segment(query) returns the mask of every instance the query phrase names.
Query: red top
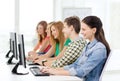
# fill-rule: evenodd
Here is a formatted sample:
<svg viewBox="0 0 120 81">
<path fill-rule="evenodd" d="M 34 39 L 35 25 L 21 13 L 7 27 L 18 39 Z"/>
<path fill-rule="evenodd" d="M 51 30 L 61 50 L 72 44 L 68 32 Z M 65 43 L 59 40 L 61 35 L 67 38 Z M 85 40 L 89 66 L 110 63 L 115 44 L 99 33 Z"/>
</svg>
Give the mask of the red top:
<svg viewBox="0 0 120 81">
<path fill-rule="evenodd" d="M 50 37 L 45 37 L 42 41 L 42 42 L 40 42 L 35 46 L 34 51 L 36 51 L 41 48 L 39 47 L 41 46 L 44 40 L 49 40 Z M 50 49 L 51 45 L 49 44 L 44 50 L 43 52 L 46 52 Z"/>
</svg>

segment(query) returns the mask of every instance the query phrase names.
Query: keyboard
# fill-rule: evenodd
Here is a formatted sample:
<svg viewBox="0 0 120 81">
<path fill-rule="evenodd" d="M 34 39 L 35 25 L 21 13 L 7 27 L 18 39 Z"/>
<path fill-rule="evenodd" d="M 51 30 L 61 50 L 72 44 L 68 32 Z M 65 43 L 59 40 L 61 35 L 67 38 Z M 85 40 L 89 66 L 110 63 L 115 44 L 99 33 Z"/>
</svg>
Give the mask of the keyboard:
<svg viewBox="0 0 120 81">
<path fill-rule="evenodd" d="M 27 61 L 25 62 L 29 65 L 41 65 L 37 63 L 33 63 L 32 61 Z"/>
<path fill-rule="evenodd" d="M 40 72 L 40 68 L 35 66 L 36 67 L 30 67 L 30 70 L 34 76 L 49 76 L 49 73 L 44 73 Z"/>
</svg>

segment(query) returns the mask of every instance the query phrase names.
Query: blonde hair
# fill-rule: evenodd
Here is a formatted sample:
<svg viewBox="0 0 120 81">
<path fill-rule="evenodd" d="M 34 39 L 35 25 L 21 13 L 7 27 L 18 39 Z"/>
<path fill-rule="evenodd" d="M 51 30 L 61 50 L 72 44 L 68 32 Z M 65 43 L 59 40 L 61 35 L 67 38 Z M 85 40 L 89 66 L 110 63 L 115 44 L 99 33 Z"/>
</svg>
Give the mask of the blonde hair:
<svg viewBox="0 0 120 81">
<path fill-rule="evenodd" d="M 50 29 L 51 27 L 54 22 L 49 22 L 51 23 L 48 23 L 46 30 L 47 28 L 50 33 Z"/>
<path fill-rule="evenodd" d="M 54 28 L 57 29 L 59 34 L 58 38 L 56 39 L 55 40 L 52 34 L 52 31 L 51 31 L 50 32 L 50 38 L 52 46 L 54 46 L 55 49 L 56 43 L 59 43 L 60 48 L 59 46 L 61 52 L 61 50 L 62 50 L 64 46 L 65 38 L 63 33 L 62 30 L 64 26 L 62 22 L 60 21 L 56 22 L 55 22 L 51 25 L 50 30 L 51 30 L 51 28 L 52 26 L 56 27 Z"/>
</svg>

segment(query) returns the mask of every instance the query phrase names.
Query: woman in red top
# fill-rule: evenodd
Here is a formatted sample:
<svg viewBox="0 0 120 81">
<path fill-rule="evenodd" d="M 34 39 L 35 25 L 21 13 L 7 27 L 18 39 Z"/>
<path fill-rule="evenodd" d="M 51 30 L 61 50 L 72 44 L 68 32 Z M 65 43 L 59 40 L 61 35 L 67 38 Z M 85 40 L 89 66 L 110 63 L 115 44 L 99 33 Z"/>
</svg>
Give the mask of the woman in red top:
<svg viewBox="0 0 120 81">
<path fill-rule="evenodd" d="M 50 38 L 50 27 L 52 25 L 53 22 L 49 23 L 48 26 L 46 27 L 45 22 L 42 21 L 42 23 L 41 22 L 38 24 L 38 26 L 37 26 L 38 39 L 39 39 L 39 41 L 38 42 L 34 49 L 33 49 L 33 51 L 31 51 L 28 54 L 27 60 L 33 59 L 32 58 L 37 56 L 41 54 L 45 54 L 50 49 L 51 45 L 50 45 L 50 41 L 49 38 Z M 40 37 L 42 40 L 40 40 Z M 38 53 L 36 54 L 36 53 Z M 39 54 L 37 55 L 37 54 Z M 45 34 L 44 34 L 45 33 Z"/>
<path fill-rule="evenodd" d="M 47 35 L 43 42 L 42 43 L 41 47 L 38 53 L 39 54 L 44 54 L 49 50 L 51 46 L 50 41 L 50 28 L 54 22 L 50 22 L 47 27 L 46 30 Z"/>
</svg>

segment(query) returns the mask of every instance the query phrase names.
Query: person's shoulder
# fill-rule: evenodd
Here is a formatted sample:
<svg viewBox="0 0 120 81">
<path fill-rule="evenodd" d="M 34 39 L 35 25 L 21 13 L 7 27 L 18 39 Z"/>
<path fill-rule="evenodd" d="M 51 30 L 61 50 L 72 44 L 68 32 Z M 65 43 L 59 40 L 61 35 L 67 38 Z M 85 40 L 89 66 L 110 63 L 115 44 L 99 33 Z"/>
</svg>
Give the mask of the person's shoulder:
<svg viewBox="0 0 120 81">
<path fill-rule="evenodd" d="M 83 44 L 87 44 L 87 41 L 81 37 L 79 37 L 79 38 L 76 42 Z"/>
<path fill-rule="evenodd" d="M 81 46 L 81 45 L 85 46 L 87 44 L 86 40 L 82 39 L 84 38 L 80 38 L 76 40 L 75 39 L 74 44 L 77 45 Z"/>
<path fill-rule="evenodd" d="M 49 37 L 45 37 L 42 42 L 46 43 L 47 42 L 49 41 Z"/>
<path fill-rule="evenodd" d="M 96 55 L 96 51 L 98 56 L 99 54 L 99 58 L 101 55 L 102 57 L 106 57 L 107 50 L 106 49 L 105 45 L 101 42 L 97 42 L 93 48 L 93 51 Z"/>
<path fill-rule="evenodd" d="M 97 42 L 95 46 L 96 49 L 99 49 L 97 48 L 101 49 L 105 49 L 106 48 L 104 44 L 101 42 Z"/>
<path fill-rule="evenodd" d="M 65 41 L 64 46 L 68 46 L 71 42 L 71 41 L 68 37 Z"/>
<path fill-rule="evenodd" d="M 66 42 L 71 42 L 70 38 L 68 38 L 67 37 Z"/>
</svg>

